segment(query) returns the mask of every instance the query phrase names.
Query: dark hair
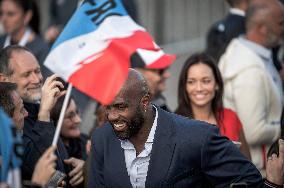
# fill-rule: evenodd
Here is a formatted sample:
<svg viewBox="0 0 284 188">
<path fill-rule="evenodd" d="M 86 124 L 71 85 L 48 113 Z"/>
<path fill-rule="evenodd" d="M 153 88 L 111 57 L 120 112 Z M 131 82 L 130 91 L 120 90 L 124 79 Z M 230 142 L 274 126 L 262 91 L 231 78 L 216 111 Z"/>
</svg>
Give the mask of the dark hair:
<svg viewBox="0 0 284 188">
<path fill-rule="evenodd" d="M 194 118 L 193 115 L 191 104 L 186 90 L 187 80 L 188 74 L 187 74 L 190 67 L 197 64 L 204 64 L 210 67 L 213 73 L 215 79 L 218 86 L 218 88 L 212 101 L 212 110 L 217 121 L 219 124 L 221 121 L 223 116 L 221 112 L 223 108 L 223 104 L 222 100 L 223 96 L 223 82 L 221 74 L 217 66 L 214 61 L 210 56 L 205 53 L 195 53 L 187 59 L 181 71 L 180 78 L 179 76 L 178 91 L 178 106 L 175 112 L 178 114 L 188 117 Z"/>
<path fill-rule="evenodd" d="M 10 62 L 9 61 L 11 58 L 13 52 L 26 51 L 33 53 L 27 48 L 22 46 L 16 45 L 11 45 L 6 47 L 2 49 L 1 48 L 0 55 L 0 73 L 5 74 L 3 75 L 9 76 L 13 74 L 13 71 L 9 65 Z"/>
<path fill-rule="evenodd" d="M 65 100 L 65 95 L 64 95 L 60 97 L 59 97 L 56 103 L 52 109 L 50 115 L 51 118 L 54 123 L 55 126 L 57 126 L 57 122 L 58 122 L 61 110 L 63 106 L 64 98 Z M 69 96 L 71 97 L 69 98 L 67 107 L 67 109 L 70 104 L 72 99 L 73 100 L 74 100 L 73 96 Z"/>
<path fill-rule="evenodd" d="M 14 83 L 6 82 L 0 82 L 0 105 L 7 114 L 12 118 L 14 113 L 15 107 L 14 101 L 11 94 L 12 94 L 13 91 L 16 91 L 17 87 L 18 86 Z"/>
<path fill-rule="evenodd" d="M 32 30 L 38 34 L 39 34 L 39 30 L 40 18 L 39 10 L 37 4 L 34 0 L 12 0 L 13 2 L 23 10 L 24 14 L 28 12 L 28 11 L 32 11 L 32 17 L 29 23 L 29 25 L 32 29 Z M 0 0 L 2 1 L 4 0 Z"/>
</svg>

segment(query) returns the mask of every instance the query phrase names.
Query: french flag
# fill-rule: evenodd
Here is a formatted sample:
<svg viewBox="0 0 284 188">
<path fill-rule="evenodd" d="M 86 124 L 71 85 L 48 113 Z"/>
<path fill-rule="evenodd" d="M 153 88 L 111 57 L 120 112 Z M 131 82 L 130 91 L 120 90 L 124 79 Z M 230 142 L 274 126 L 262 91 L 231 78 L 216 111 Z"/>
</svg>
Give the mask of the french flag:
<svg viewBox="0 0 284 188">
<path fill-rule="evenodd" d="M 139 26 L 132 20 L 123 7 L 120 0 L 85 0 L 72 17 L 54 44 L 44 63 L 49 69 L 60 76 L 82 92 L 88 95 L 103 104 L 107 104 L 111 103 L 123 84 L 127 77 L 129 67 L 142 67 L 154 69 L 160 69 L 168 67 L 175 59 L 174 55 L 165 54 L 143 27 Z M 131 63 L 130 58 L 138 55 L 142 61 Z"/>
</svg>

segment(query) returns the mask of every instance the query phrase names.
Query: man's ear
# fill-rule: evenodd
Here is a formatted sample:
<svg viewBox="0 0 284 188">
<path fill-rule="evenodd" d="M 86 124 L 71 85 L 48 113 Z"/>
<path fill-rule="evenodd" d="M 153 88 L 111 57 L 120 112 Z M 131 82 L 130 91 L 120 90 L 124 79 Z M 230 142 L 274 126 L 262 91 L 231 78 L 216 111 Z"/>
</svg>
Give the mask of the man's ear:
<svg viewBox="0 0 284 188">
<path fill-rule="evenodd" d="M 144 106 L 148 106 L 151 100 L 151 97 L 149 93 L 145 94 L 141 99 L 141 104 Z"/>
<path fill-rule="evenodd" d="M 0 73 L 0 82 L 9 82 L 8 76 L 4 74 Z"/>
</svg>

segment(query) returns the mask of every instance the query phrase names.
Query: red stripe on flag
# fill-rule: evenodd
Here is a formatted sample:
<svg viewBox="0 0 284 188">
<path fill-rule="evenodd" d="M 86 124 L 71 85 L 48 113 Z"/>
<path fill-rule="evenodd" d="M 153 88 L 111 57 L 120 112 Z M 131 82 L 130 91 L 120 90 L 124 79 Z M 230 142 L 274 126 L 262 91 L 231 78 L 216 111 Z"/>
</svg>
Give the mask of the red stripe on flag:
<svg viewBox="0 0 284 188">
<path fill-rule="evenodd" d="M 69 81 L 78 89 L 84 93 L 94 98 L 103 104 L 107 104 L 111 103 L 114 98 L 119 91 L 121 87 L 126 79 L 128 74 L 128 69 L 130 65 L 130 59 L 131 55 L 135 52 L 137 48 L 152 50 L 157 50 L 154 45 L 153 40 L 150 35 L 146 32 L 142 31 L 136 31 L 133 35 L 125 38 L 120 38 L 112 39 L 108 47 L 104 51 L 100 52 L 101 56 L 91 62 L 85 63 L 90 59 L 99 54 L 94 54 L 90 56 L 81 62 L 80 63 L 82 67 L 77 71 L 70 76 Z M 162 56 L 154 67 L 163 66 L 163 64 L 167 64 L 168 56 Z"/>
<path fill-rule="evenodd" d="M 106 56 L 100 59 L 99 61 L 95 60 L 91 63 L 85 64 L 69 78 L 69 82 L 70 82 L 78 89 L 84 93 L 97 100 L 101 103 L 105 105 L 111 103 L 115 96 L 118 92 L 127 76 L 128 70 L 129 65 L 127 61 L 118 61 L 111 56 Z"/>
</svg>

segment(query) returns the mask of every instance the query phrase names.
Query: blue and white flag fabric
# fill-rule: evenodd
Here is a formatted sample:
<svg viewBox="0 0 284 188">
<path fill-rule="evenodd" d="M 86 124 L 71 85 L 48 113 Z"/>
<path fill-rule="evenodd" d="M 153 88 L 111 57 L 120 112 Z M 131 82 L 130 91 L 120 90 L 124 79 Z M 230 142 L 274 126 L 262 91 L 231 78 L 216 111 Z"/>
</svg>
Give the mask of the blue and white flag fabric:
<svg viewBox="0 0 284 188">
<path fill-rule="evenodd" d="M 145 29 L 134 22 L 127 13 L 120 0 L 85 0 L 74 14 L 53 46 L 44 64 L 51 70 L 59 75 L 65 80 L 71 83 L 75 87 L 84 93 L 104 104 L 109 104 L 117 94 L 128 75 L 128 68 L 131 67 L 130 59 L 135 55 L 139 55 L 141 61 L 140 64 L 132 64 L 135 66 L 153 69 L 159 69 L 168 67 L 175 59 L 174 55 L 165 54 L 161 48 L 156 44 L 150 35 Z"/>
</svg>

